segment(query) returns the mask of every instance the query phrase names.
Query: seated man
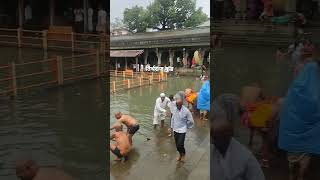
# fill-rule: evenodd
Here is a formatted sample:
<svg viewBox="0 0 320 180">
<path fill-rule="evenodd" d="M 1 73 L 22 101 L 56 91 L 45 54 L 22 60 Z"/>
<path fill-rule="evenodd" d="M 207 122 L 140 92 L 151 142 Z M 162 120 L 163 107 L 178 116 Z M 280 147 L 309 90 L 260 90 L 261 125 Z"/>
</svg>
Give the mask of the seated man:
<svg viewBox="0 0 320 180">
<path fill-rule="evenodd" d="M 138 131 L 140 127 L 137 121 L 132 117 L 128 115 L 124 115 L 120 112 L 119 112 L 115 114 L 115 117 L 119 123 L 122 123 L 126 125 L 127 127 L 127 131 L 130 143 L 132 146 L 132 138 L 134 134 Z"/>
<path fill-rule="evenodd" d="M 110 151 L 118 157 L 114 160 L 117 161 L 121 161 L 121 160 L 123 157 L 125 161 L 128 160 L 128 156 L 127 156 L 130 151 L 132 147 L 128 136 L 127 133 L 126 133 L 121 130 L 123 129 L 118 127 L 114 129 L 117 131 L 110 135 L 110 140 L 114 140 L 115 142 L 115 144 L 111 144 L 110 142 Z"/>
<path fill-rule="evenodd" d="M 264 175 L 257 160 L 249 150 L 232 137 L 233 135 L 233 129 L 231 121 L 227 120 L 227 117 L 223 109 L 217 105 L 216 107 L 213 107 L 214 112 L 211 118 L 211 129 L 210 133 L 211 139 L 211 154 L 210 158 L 211 170 L 211 178 L 215 179 L 224 180 L 265 180 Z"/>
<path fill-rule="evenodd" d="M 64 172 L 63 171 L 56 168 L 41 168 L 32 160 L 23 160 L 25 161 L 18 162 L 16 166 L 16 175 L 19 179 L 24 180 L 74 180 L 74 178 Z"/>
</svg>

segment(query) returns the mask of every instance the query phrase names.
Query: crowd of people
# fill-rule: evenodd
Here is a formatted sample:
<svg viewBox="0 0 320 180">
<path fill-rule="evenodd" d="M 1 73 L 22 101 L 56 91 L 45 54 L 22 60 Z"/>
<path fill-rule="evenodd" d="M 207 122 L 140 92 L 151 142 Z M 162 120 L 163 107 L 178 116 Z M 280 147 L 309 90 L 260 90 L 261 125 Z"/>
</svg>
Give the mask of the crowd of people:
<svg viewBox="0 0 320 180">
<path fill-rule="evenodd" d="M 88 8 L 87 13 L 87 28 L 90 33 L 96 32 L 99 33 L 105 33 L 107 29 L 107 13 L 105 9 L 101 6 L 100 5 L 98 9 L 94 9 L 91 7 Z M 77 8 L 73 9 L 69 8 L 70 9 L 64 13 L 66 14 L 64 15 L 73 17 L 74 21 L 74 26 L 75 32 L 82 33 L 84 30 L 84 22 L 85 14 L 84 9 L 80 8 Z M 73 14 L 70 13 L 72 12 Z"/>
<path fill-rule="evenodd" d="M 63 15 L 69 22 L 73 22 L 73 27 L 76 33 L 83 33 L 85 28 L 91 33 L 95 32 L 98 33 L 105 33 L 108 27 L 107 26 L 107 13 L 105 9 L 101 6 L 99 6 L 97 10 L 92 7 L 88 7 L 87 12 L 82 8 L 68 8 L 68 9 L 64 11 Z M 31 23 L 33 19 L 33 15 L 32 17 L 33 12 L 32 8 L 30 4 L 26 4 L 26 5 L 24 9 L 24 22 L 27 24 Z M 85 16 L 85 12 L 87 15 L 87 26 L 88 27 L 84 27 Z"/>
<path fill-rule="evenodd" d="M 154 130 L 156 130 L 160 123 L 160 128 L 164 128 L 165 120 L 169 119 L 168 137 L 174 136 L 175 144 L 179 155 L 177 156 L 176 161 L 181 162 L 185 161 L 186 150 L 184 145 L 186 134 L 194 125 L 194 117 L 198 111 L 202 120 L 208 120 L 208 117 L 210 109 L 210 83 L 208 79 L 203 79 L 203 85 L 198 93 L 189 88 L 184 91 L 180 91 L 175 94 L 168 97 L 163 92 L 156 100 L 153 115 L 153 122 Z M 129 154 L 133 147 L 132 138 L 135 133 L 137 133 L 140 127 L 136 119 L 129 115 L 124 115 L 120 112 L 115 114 L 116 122 L 110 129 L 111 133 L 110 139 L 115 141 L 115 143 L 110 143 L 110 150 L 117 158 L 114 160 L 121 161 L 123 157 L 125 161 L 128 160 Z M 127 126 L 127 132 L 123 132 L 123 125 Z"/>
</svg>

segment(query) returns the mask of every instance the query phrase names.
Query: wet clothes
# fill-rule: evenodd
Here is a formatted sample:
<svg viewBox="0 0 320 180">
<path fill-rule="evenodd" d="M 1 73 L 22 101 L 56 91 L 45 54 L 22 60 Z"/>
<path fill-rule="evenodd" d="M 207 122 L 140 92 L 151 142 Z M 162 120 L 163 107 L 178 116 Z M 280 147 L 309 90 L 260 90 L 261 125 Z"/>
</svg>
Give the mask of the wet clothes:
<svg viewBox="0 0 320 180">
<path fill-rule="evenodd" d="M 139 124 L 135 124 L 137 125 L 134 125 L 128 128 L 128 133 L 133 135 L 134 134 L 138 131 L 140 127 Z"/>
</svg>

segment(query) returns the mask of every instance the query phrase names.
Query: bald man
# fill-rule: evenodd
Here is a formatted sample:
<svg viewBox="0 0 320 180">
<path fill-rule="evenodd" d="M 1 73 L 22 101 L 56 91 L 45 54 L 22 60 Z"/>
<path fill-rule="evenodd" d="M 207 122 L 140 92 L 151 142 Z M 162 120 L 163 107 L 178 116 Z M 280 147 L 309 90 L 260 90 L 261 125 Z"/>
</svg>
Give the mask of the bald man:
<svg viewBox="0 0 320 180">
<path fill-rule="evenodd" d="M 257 160 L 248 149 L 233 138 L 233 128 L 231 122 L 227 120 L 227 117 L 222 108 L 214 107 L 213 117 L 211 117 L 211 129 L 210 133 L 211 137 L 211 167 L 211 179 L 228 180 L 265 180 L 264 175 Z"/>
<path fill-rule="evenodd" d="M 115 131 L 115 132 L 111 134 L 110 139 L 110 140 L 114 140 L 115 142 L 114 144 L 110 143 L 110 150 L 117 158 L 114 160 L 117 161 L 121 161 L 123 157 L 125 161 L 128 160 L 128 154 L 131 150 L 132 147 L 128 134 L 122 131 L 122 126 L 116 126 Z"/>
<path fill-rule="evenodd" d="M 177 150 L 179 154 L 176 159 L 178 161 L 184 161 L 186 152 L 185 150 L 184 143 L 187 130 L 192 128 L 194 124 L 194 121 L 191 113 L 187 107 L 183 106 L 183 101 L 181 98 L 177 97 L 175 102 L 175 106 L 171 107 L 172 113 L 171 123 L 171 127 L 174 133 L 174 137 L 176 145 Z"/>
<path fill-rule="evenodd" d="M 122 123 L 126 125 L 127 129 L 128 136 L 130 141 L 130 144 L 132 144 L 132 138 L 134 134 L 138 131 L 140 127 L 137 121 L 137 120 L 132 117 L 128 115 L 124 115 L 120 112 L 119 112 L 115 114 L 115 119 L 116 117 L 117 122 L 121 124 Z"/>
<path fill-rule="evenodd" d="M 56 168 L 39 168 L 37 164 L 32 160 L 25 160 L 18 162 L 16 165 L 16 176 L 21 180 L 75 180 L 75 179 L 61 170 L 60 170 Z"/>
</svg>

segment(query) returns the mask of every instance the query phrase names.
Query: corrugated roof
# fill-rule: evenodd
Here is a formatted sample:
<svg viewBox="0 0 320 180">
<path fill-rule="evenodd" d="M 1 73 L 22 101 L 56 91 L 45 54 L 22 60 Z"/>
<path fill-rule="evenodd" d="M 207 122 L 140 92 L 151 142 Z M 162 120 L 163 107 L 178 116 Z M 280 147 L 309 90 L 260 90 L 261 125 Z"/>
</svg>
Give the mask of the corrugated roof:
<svg viewBox="0 0 320 180">
<path fill-rule="evenodd" d="M 143 53 L 145 51 L 143 50 L 111 50 L 110 53 L 110 57 L 136 57 Z"/>
</svg>

